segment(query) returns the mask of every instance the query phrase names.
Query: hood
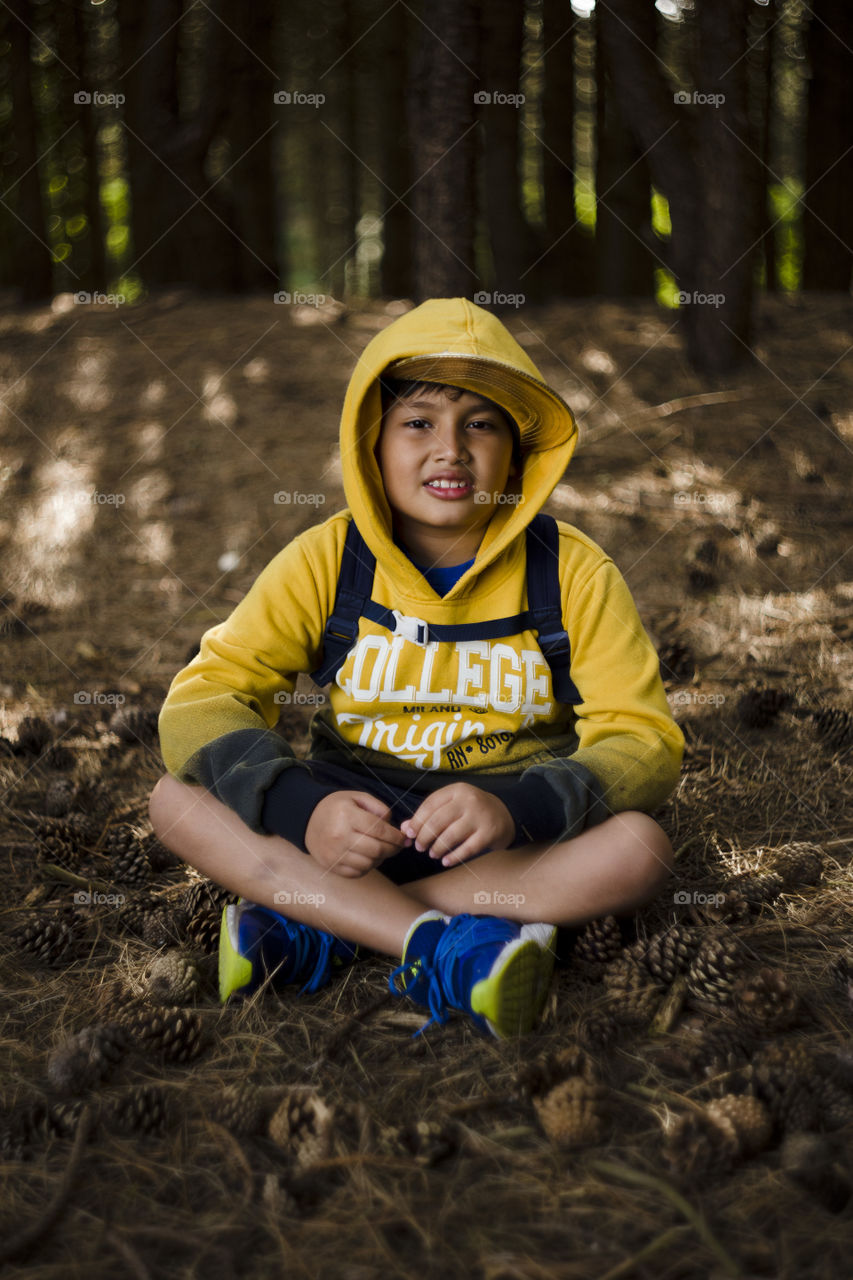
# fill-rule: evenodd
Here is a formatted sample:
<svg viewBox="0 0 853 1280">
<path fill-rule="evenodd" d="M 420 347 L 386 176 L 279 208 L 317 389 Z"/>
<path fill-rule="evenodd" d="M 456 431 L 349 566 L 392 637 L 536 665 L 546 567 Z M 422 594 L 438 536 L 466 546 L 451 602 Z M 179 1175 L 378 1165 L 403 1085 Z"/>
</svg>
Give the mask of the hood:
<svg viewBox="0 0 853 1280">
<path fill-rule="evenodd" d="M 563 474 L 577 443 L 577 427 L 568 404 L 544 382 L 537 368 L 498 318 L 463 298 L 429 300 L 399 318 L 372 339 L 363 352 L 350 379 L 343 410 L 340 435 L 342 473 L 347 504 L 364 539 L 376 557 L 396 577 L 411 585 L 425 580 L 394 542 L 391 513 L 374 453 L 381 426 L 380 374 L 442 382 L 487 396 L 513 416 L 520 430 L 522 457 L 520 484 L 522 501 L 498 506 L 486 529 L 473 566 L 456 585 L 464 591 L 465 584 L 495 560 L 541 509 Z"/>
</svg>

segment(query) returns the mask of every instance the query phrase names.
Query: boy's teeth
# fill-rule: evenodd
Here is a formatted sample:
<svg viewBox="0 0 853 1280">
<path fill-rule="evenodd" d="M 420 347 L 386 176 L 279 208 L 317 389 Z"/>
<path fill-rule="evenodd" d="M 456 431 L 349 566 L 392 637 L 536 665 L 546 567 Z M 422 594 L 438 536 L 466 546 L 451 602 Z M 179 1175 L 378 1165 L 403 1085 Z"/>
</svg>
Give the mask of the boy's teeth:
<svg viewBox="0 0 853 1280">
<path fill-rule="evenodd" d="M 468 482 L 462 481 L 433 480 L 435 481 L 428 482 L 431 487 L 450 488 L 457 488 L 466 487 L 467 483 Z"/>
</svg>

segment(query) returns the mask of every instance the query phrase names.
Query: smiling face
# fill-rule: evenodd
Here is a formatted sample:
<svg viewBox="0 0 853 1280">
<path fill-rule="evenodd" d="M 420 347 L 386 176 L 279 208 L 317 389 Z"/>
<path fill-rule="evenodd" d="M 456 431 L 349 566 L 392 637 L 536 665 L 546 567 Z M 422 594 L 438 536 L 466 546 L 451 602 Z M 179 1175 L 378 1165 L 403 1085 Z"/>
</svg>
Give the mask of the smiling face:
<svg viewBox="0 0 853 1280">
<path fill-rule="evenodd" d="M 515 474 L 512 431 L 500 407 L 480 395 L 463 390 L 452 400 L 446 391 L 420 389 L 389 404 L 384 413 L 376 454 L 394 521 L 395 532 L 408 551 L 427 567 L 456 565 L 474 557 L 494 508 L 497 495 L 503 494 L 509 477 Z"/>
</svg>

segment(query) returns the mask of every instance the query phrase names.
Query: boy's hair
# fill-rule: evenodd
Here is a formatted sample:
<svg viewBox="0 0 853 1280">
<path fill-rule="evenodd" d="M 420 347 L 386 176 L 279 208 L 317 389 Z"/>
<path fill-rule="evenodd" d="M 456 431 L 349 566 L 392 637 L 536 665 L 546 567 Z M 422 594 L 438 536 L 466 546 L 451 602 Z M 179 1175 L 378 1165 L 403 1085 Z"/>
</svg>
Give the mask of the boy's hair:
<svg viewBox="0 0 853 1280">
<path fill-rule="evenodd" d="M 385 376 L 379 378 L 383 415 L 396 401 L 410 397 L 420 391 L 441 392 L 455 402 L 461 395 L 465 393 L 465 389 L 454 385 L 428 381 L 399 379 Z M 510 429 L 513 444 L 512 461 L 517 467 L 521 468 L 521 441 L 519 429 L 513 417 L 493 400 L 489 400 L 502 416 Z M 488 396 L 481 399 L 488 400 Z"/>
</svg>

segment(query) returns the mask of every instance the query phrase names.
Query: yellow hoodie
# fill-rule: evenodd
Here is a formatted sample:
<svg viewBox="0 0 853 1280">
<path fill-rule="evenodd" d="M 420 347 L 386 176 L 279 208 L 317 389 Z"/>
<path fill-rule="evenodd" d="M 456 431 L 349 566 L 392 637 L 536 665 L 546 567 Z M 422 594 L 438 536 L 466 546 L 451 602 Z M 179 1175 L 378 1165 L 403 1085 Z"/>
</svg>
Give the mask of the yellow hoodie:
<svg viewBox="0 0 853 1280">
<path fill-rule="evenodd" d="M 438 626 L 508 617 L 527 609 L 525 529 L 559 482 L 576 444 L 577 430 L 570 410 L 498 319 L 465 299 L 431 299 L 391 324 L 367 345 L 350 379 L 339 434 L 347 508 L 295 538 L 268 564 L 228 619 L 204 634 L 199 655 L 174 678 L 158 723 L 166 769 L 183 781 L 205 785 L 256 830 L 276 830 L 304 847 L 304 829 L 314 805 L 333 788 L 311 778 L 311 760 L 396 778 L 422 794 L 454 780 L 474 783 L 496 774 L 518 779 L 509 806 L 521 840 L 560 837 L 626 808 L 652 811 L 668 797 L 678 778 L 684 740 L 668 709 L 657 659 L 624 580 L 610 558 L 580 530 L 558 521 L 563 622 L 571 642 L 571 675 L 582 701 L 575 707 L 557 703 L 535 629 L 494 641 L 416 643 L 362 617 L 357 638 L 313 720 L 309 759 L 301 762 L 273 725 L 299 674 L 320 666 L 324 626 L 334 604 L 344 540 L 352 518 L 377 560 L 372 599 L 378 604 Z M 423 378 L 483 393 L 511 413 L 521 432 L 520 500 L 497 505 L 471 566 L 441 598 L 393 539 L 391 515 L 374 451 L 382 422 L 378 375 L 394 364 L 393 375 Z"/>
</svg>

